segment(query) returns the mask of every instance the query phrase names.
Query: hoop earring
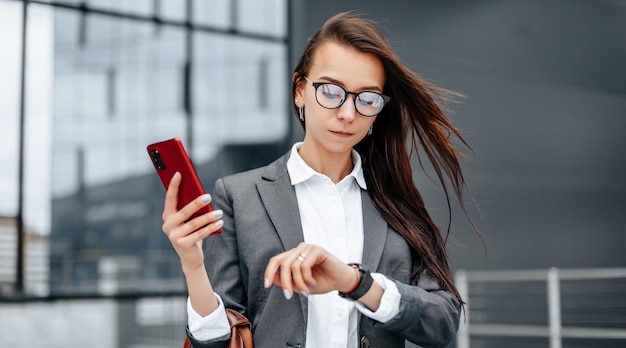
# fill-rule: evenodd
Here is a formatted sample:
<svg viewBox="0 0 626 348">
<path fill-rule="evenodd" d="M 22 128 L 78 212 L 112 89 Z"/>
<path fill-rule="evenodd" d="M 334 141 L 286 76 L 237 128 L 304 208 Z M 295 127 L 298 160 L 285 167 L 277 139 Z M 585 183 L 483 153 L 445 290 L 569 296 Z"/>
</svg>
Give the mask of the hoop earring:
<svg viewBox="0 0 626 348">
<path fill-rule="evenodd" d="M 304 107 L 298 107 L 298 114 L 300 121 L 304 121 Z"/>
<path fill-rule="evenodd" d="M 367 135 L 372 135 L 373 131 L 373 125 L 371 125 L 367 133 Z"/>
</svg>

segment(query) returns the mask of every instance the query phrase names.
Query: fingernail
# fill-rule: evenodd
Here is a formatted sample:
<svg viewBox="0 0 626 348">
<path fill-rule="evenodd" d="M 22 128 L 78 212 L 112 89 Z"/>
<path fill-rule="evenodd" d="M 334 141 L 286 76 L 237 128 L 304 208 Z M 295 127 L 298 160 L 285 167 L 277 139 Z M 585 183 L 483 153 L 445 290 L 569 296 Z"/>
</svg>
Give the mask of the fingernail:
<svg viewBox="0 0 626 348">
<path fill-rule="evenodd" d="M 308 298 L 309 297 L 309 293 L 305 291 L 301 291 L 301 293 L 304 297 Z"/>
<path fill-rule="evenodd" d="M 211 201 L 211 195 L 209 194 L 205 194 L 201 196 L 201 200 L 203 203 L 207 203 Z"/>
<path fill-rule="evenodd" d="M 223 211 L 221 210 L 215 210 L 211 212 L 211 215 L 216 218 L 219 218 L 223 216 Z"/>
<path fill-rule="evenodd" d="M 265 288 L 269 288 L 270 286 L 270 280 L 268 278 L 264 278 L 264 286 Z"/>
<path fill-rule="evenodd" d="M 284 296 L 287 300 L 290 300 L 292 296 L 289 291 L 290 290 L 285 289 L 283 290 Z"/>
<path fill-rule="evenodd" d="M 223 226 L 224 223 L 223 220 L 219 220 L 215 222 L 214 225 L 215 227 L 219 227 Z"/>
</svg>

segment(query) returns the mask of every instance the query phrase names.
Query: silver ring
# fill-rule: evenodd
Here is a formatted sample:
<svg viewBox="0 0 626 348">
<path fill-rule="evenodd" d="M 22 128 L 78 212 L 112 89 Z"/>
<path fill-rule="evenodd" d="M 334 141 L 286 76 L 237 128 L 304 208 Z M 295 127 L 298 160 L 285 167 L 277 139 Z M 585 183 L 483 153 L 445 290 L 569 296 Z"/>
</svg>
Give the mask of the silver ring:
<svg viewBox="0 0 626 348">
<path fill-rule="evenodd" d="M 304 253 L 300 253 L 298 257 L 297 258 L 298 261 L 303 262 L 305 258 L 307 255 Z"/>
</svg>

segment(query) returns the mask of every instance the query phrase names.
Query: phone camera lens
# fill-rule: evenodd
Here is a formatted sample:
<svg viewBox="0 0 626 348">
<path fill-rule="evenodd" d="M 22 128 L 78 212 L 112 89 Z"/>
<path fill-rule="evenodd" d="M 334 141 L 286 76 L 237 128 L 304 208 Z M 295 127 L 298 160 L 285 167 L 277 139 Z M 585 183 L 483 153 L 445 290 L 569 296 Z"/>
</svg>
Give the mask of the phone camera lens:
<svg viewBox="0 0 626 348">
<path fill-rule="evenodd" d="M 154 162 L 157 169 L 160 170 L 164 170 L 166 167 L 160 155 L 158 150 L 154 149 L 150 151 L 150 154 Z"/>
</svg>

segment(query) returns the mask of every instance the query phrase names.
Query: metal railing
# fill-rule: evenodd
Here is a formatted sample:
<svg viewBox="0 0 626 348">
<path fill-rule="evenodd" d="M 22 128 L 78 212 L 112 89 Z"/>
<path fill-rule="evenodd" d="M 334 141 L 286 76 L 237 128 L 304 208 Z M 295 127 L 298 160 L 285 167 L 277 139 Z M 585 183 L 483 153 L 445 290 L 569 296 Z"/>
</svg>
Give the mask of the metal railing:
<svg viewBox="0 0 626 348">
<path fill-rule="evenodd" d="M 619 279 L 626 280 L 626 268 L 565 269 L 552 268 L 543 270 L 478 271 L 458 270 L 455 275 L 455 281 L 461 295 L 466 302 L 465 313 L 462 317 L 456 341 L 456 348 L 470 348 L 470 337 L 476 336 L 491 337 L 523 337 L 548 338 L 550 348 L 562 348 L 562 339 L 611 339 L 626 340 L 626 329 L 620 324 L 616 327 L 580 326 L 562 326 L 562 296 L 561 285 L 563 281 L 593 281 L 613 279 Z M 547 324 L 509 324 L 472 321 L 472 294 L 470 294 L 470 284 L 514 283 L 518 285 L 525 282 L 546 282 L 546 306 Z M 616 297 L 623 307 L 618 309 L 626 313 L 626 292 L 620 288 L 615 291 L 624 291 Z"/>
</svg>

